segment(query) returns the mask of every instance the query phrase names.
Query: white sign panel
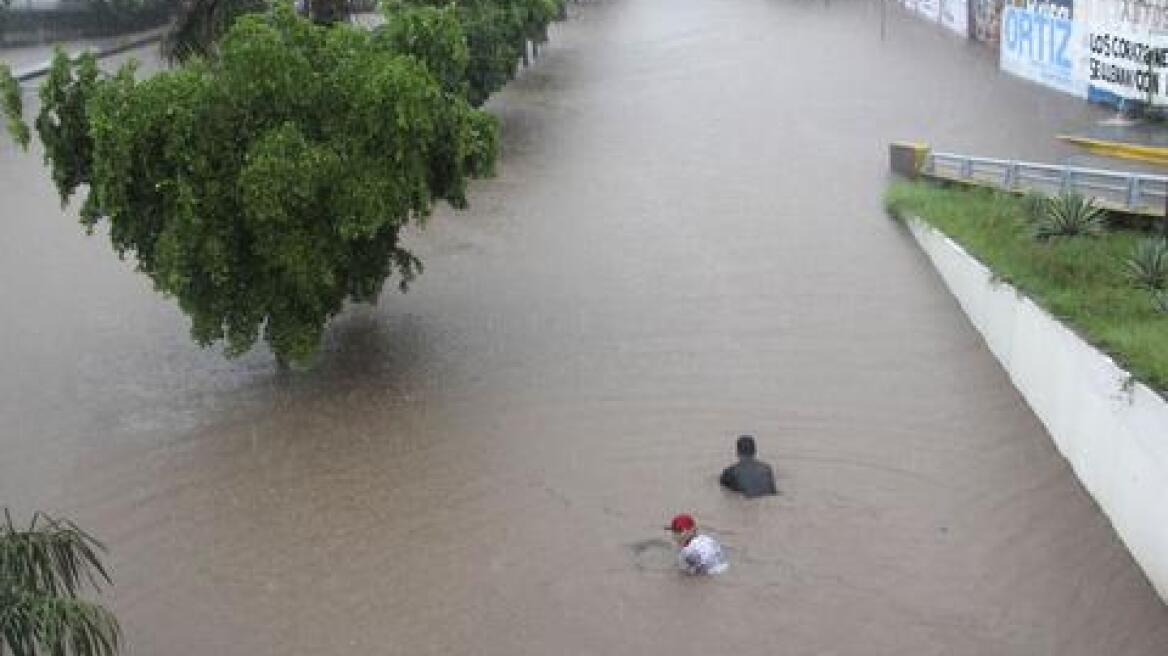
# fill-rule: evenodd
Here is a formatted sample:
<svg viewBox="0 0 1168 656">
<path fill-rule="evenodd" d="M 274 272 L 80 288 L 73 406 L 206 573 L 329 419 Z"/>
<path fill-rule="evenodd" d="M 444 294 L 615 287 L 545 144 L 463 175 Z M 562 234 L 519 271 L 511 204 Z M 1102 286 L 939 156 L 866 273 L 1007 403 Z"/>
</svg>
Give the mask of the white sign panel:
<svg viewBox="0 0 1168 656">
<path fill-rule="evenodd" d="M 1081 24 L 1072 20 L 1070 2 L 1046 3 L 1029 7 L 1005 6 L 1003 11 L 1000 38 L 1000 65 L 1003 70 L 1018 76 L 1079 97 L 1087 97 L 1085 58 L 1081 57 L 1082 33 Z"/>
<path fill-rule="evenodd" d="M 1090 7 L 1087 41 L 1089 56 L 1087 68 L 1088 96 L 1091 100 L 1116 104 L 1127 101 L 1145 103 L 1150 101 L 1159 106 L 1168 105 L 1168 95 L 1165 88 L 1168 75 L 1168 3 L 1164 0 L 1095 0 Z"/>
</svg>

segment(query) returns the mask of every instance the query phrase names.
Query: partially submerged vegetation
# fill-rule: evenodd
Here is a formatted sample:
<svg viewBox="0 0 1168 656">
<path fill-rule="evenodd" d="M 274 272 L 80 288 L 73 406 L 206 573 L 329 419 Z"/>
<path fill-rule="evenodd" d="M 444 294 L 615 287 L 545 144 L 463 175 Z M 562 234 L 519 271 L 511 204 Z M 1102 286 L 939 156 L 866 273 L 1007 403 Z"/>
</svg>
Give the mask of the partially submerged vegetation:
<svg viewBox="0 0 1168 656">
<path fill-rule="evenodd" d="M 894 217 L 918 216 L 962 245 L 994 272 L 995 276 L 1021 290 L 1092 343 L 1109 353 L 1138 379 L 1162 391 L 1168 390 L 1168 307 L 1158 268 L 1162 260 L 1162 238 L 1150 232 L 1111 226 L 1097 236 L 1056 236 L 1043 221 L 1043 206 L 1034 200 L 982 189 L 945 188 L 925 183 L 895 182 L 886 192 L 885 205 Z M 1054 207 L 1065 213 L 1069 199 L 1059 199 Z"/>
<path fill-rule="evenodd" d="M 224 344 L 227 355 L 240 355 L 263 338 L 280 363 L 308 364 L 317 351 L 327 322 L 350 302 L 377 302 L 385 282 L 395 275 L 402 290 L 422 271 L 422 262 L 404 246 L 403 229 L 424 222 L 437 201 L 465 208 L 467 180 L 492 175 L 499 150 L 499 123 L 480 106 L 513 76 L 529 42 L 546 40 L 547 25 L 563 12 L 561 0 L 386 1 L 384 22 L 371 30 L 320 17 L 316 10 L 337 4 L 334 0 L 308 3 L 313 21 L 295 12 L 289 0 L 233 0 L 222 5 L 198 1 L 191 28 L 170 45 L 180 64 L 154 75 L 139 78 L 133 62 L 112 75 L 100 69 L 92 52 L 72 60 L 59 50 L 40 90 L 40 109 L 33 123 L 62 202 L 82 192 L 81 222 L 91 231 L 104 226 L 118 257 L 133 257 L 139 270 L 190 317 L 192 337 L 201 345 Z M 31 136 L 24 118 L 19 88 L 8 70 L 0 66 L 0 107 L 14 141 L 27 149 Z"/>
</svg>

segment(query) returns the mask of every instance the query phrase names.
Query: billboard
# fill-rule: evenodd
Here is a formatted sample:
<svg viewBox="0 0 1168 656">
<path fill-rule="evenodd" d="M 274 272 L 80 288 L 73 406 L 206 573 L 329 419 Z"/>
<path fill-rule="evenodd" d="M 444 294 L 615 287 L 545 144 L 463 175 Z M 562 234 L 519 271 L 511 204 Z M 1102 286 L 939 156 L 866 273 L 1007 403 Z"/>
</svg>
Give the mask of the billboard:
<svg viewBox="0 0 1168 656">
<path fill-rule="evenodd" d="M 1003 7 L 1000 33 L 1000 67 L 1009 73 L 1079 97 L 1087 97 L 1086 71 L 1088 64 L 1084 51 L 1084 32 L 1082 23 L 1075 20 L 1073 0 L 1054 0 L 1046 2 L 1030 2 L 1023 6 L 1009 4 Z"/>
<path fill-rule="evenodd" d="M 1164 0 L 1088 0 L 1086 4 L 1088 61 L 1086 73 L 1088 86 L 1088 97 L 1092 100 L 1116 105 L 1131 101 L 1138 103 L 1152 102 L 1157 105 L 1168 105 L 1168 93 L 1164 90 L 1168 73 L 1168 3 Z"/>
</svg>

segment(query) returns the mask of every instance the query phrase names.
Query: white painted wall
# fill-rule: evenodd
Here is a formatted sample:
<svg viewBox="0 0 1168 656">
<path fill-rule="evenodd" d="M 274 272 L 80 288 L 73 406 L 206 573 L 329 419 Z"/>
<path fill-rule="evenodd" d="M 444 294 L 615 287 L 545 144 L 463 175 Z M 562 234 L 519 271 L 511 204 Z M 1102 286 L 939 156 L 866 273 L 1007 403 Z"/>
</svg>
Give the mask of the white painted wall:
<svg viewBox="0 0 1168 656">
<path fill-rule="evenodd" d="M 1168 600 L 1168 401 L 1142 384 L 1132 383 L 1129 374 L 1011 286 L 994 280 L 990 271 L 953 241 L 919 219 L 908 218 L 908 226 L 1021 394 L 1048 430 L 1057 447 L 1110 520 L 1118 534 L 1163 599 Z"/>
</svg>

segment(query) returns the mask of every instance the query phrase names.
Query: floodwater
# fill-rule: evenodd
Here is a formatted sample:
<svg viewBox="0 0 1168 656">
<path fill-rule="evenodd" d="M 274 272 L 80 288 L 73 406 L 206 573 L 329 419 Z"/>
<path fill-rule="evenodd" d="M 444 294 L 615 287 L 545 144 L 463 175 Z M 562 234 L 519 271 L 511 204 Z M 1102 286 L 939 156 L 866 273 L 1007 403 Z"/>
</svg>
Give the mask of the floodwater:
<svg viewBox="0 0 1168 656">
<path fill-rule="evenodd" d="M 491 104 L 504 123 L 505 151 L 499 178 L 474 184 L 469 212 L 440 211 L 412 242 L 428 269 L 407 296 L 388 291 L 378 307 L 354 307 L 333 324 L 317 368 L 279 380 L 264 351 L 231 362 L 188 343 L 184 318 L 98 236 L 87 238 L 54 196 L 38 154 L 0 153 L 0 363 L 0 500 L 23 514 L 39 508 L 74 518 L 107 541 L 116 585 L 105 598 L 123 620 L 130 654 L 170 656 L 300 654 L 574 654 L 1155 655 L 1168 653 L 1168 612 L 906 233 L 880 210 L 890 139 L 924 140 L 954 151 L 1052 161 L 1068 156 L 1052 135 L 1104 119 L 1106 113 L 997 73 L 991 53 L 893 11 L 882 43 L 877 3 L 799 0 L 609 0 L 575 7 L 541 60 Z M 686 580 L 674 573 L 661 525 L 677 511 L 690 511 L 725 542 L 732 569 L 714 580 Z M 750 431 L 778 472 L 782 496 L 748 502 L 718 490 L 715 475 L 731 459 L 735 435 Z"/>
</svg>

